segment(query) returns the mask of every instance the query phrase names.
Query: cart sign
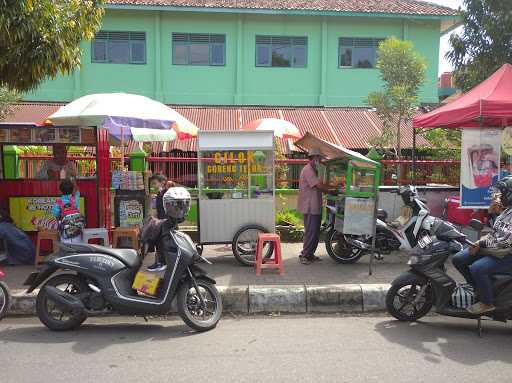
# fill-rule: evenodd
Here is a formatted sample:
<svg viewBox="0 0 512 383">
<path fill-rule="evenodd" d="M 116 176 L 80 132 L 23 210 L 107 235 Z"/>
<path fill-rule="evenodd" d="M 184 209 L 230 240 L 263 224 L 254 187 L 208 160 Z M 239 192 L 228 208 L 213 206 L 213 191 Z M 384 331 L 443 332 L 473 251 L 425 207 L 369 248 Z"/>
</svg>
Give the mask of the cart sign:
<svg viewBox="0 0 512 383">
<path fill-rule="evenodd" d="M 498 180 L 500 169 L 500 161 L 501 131 L 494 129 L 463 129 L 462 140 L 461 163 L 461 207 L 466 208 L 489 208 L 491 199 L 490 187 Z"/>
<path fill-rule="evenodd" d="M 345 207 L 343 229 L 343 234 L 356 235 L 373 235 L 375 220 L 374 216 L 375 210 L 375 200 L 370 198 L 361 198 L 347 197 L 345 201 Z"/>
</svg>

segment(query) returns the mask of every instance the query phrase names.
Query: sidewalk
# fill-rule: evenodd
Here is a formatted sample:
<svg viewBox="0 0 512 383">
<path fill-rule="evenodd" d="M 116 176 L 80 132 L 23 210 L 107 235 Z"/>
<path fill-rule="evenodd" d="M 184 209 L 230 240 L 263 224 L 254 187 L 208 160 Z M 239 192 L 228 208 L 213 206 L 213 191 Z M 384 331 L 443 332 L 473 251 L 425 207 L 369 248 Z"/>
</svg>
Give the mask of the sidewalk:
<svg viewBox="0 0 512 383">
<path fill-rule="evenodd" d="M 203 254 L 214 265 L 200 265 L 215 279 L 224 299 L 225 312 L 247 313 L 268 312 L 355 312 L 385 310 L 384 299 L 388 284 L 402 272 L 409 268 L 406 264 L 408 257 L 401 253 L 395 253 L 384 257 L 383 261 L 374 260 L 373 275 L 368 275 L 369 256 L 364 256 L 357 264 L 345 265 L 335 263 L 327 254 L 323 242 L 319 246 L 317 253 L 323 260 L 307 266 L 300 264 L 297 259 L 302 244 L 292 243 L 285 243 L 282 250 L 286 273 L 282 277 L 272 270 L 264 271 L 262 276 L 257 277 L 253 268 L 240 265 L 232 254 L 230 246 L 206 246 Z M 26 277 L 35 269 L 31 266 L 20 266 L 16 267 L 5 267 L 6 276 L 5 280 L 16 297 L 12 312 L 19 314 L 33 314 L 34 296 L 26 296 L 22 284 Z M 451 275 L 458 278 L 457 272 L 447 263 Z"/>
</svg>

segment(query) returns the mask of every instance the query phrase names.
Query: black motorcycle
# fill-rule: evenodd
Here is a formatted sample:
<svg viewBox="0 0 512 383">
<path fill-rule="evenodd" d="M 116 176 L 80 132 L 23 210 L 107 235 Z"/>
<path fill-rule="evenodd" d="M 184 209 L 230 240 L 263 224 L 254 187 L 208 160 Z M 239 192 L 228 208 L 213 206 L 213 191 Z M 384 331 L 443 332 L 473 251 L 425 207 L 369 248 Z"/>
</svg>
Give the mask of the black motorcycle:
<svg viewBox="0 0 512 383">
<path fill-rule="evenodd" d="M 458 285 L 446 272 L 445 264 L 451 255 L 460 251 L 464 244 L 473 245 L 470 241 L 450 223 L 437 219 L 431 231 L 432 236 L 420 239 L 418 247 L 411 252 L 409 262 L 410 270 L 403 273 L 392 282 L 386 297 L 386 303 L 387 311 L 398 320 L 405 321 L 415 321 L 428 314 L 434 305 L 437 313 L 448 316 L 462 318 L 477 319 L 479 332 L 481 334 L 481 316 L 489 317 L 493 320 L 505 322 L 512 318 L 512 273 L 499 273 L 492 276 L 494 285 L 494 303 L 497 310 L 481 315 L 473 315 L 465 309 L 474 302 L 475 298 L 472 288 L 466 288 L 462 298 L 458 293 L 464 285 Z M 481 222 L 473 220 L 470 225 L 477 231 L 481 231 L 483 227 Z"/>
<path fill-rule="evenodd" d="M 61 244 L 60 250 L 49 258 L 38 272 L 32 273 L 25 283 L 30 293 L 46 280 L 37 295 L 36 309 L 39 318 L 49 329 L 59 331 L 75 329 L 81 325 L 90 314 L 111 313 L 146 316 L 153 315 L 165 315 L 170 312 L 172 301 L 176 298 L 178 312 L 185 323 L 196 331 L 206 331 L 215 327 L 220 319 L 222 312 L 222 300 L 213 280 L 196 264 L 201 261 L 206 261 L 199 253 L 189 236 L 175 229 L 174 225 L 162 221 L 159 251 L 165 256 L 167 267 L 155 297 L 138 294 L 131 286 L 142 263 L 142 257 L 133 249 L 115 249 L 89 244 Z M 65 271 L 52 277 L 54 273 L 61 270 Z"/>
</svg>

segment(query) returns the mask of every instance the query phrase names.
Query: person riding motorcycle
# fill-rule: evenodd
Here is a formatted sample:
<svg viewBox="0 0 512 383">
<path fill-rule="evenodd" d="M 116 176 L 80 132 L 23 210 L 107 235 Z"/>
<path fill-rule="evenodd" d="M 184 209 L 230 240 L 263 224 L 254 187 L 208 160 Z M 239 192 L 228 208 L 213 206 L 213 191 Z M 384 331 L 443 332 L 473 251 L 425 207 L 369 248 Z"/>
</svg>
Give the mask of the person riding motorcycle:
<svg viewBox="0 0 512 383">
<path fill-rule="evenodd" d="M 495 222 L 491 233 L 478 241 L 473 247 L 464 250 L 455 255 L 452 262 L 456 268 L 464 277 L 468 283 L 475 287 L 480 297 L 480 301 L 468 308 L 468 312 L 478 315 L 496 310 L 493 304 L 493 295 L 491 275 L 505 271 L 512 268 L 512 176 L 508 176 L 497 182 L 494 188 L 496 192 L 492 207 L 495 209 L 498 205 L 502 206 L 504 210 L 498 217 Z"/>
</svg>

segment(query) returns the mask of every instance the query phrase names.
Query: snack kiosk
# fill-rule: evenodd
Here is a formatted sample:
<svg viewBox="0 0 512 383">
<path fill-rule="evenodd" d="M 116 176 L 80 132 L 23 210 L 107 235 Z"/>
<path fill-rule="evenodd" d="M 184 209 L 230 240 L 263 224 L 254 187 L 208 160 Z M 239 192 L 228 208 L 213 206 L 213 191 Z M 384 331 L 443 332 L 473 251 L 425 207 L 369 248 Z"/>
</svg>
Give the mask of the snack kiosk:
<svg viewBox="0 0 512 383">
<path fill-rule="evenodd" d="M 41 227 L 56 228 L 57 223 L 52 219 L 51 210 L 56 198 L 60 196 L 59 186 L 62 175 L 56 179 L 47 179 L 40 171 L 41 164 L 45 161 L 52 160 L 51 155 L 32 155 L 25 157 L 20 157 L 18 146 L 41 146 L 52 147 L 57 144 L 67 145 L 69 158 L 76 159 L 78 173 L 76 181 L 81 195 L 81 208 L 86 219 L 86 227 L 111 228 L 110 197 L 110 160 L 108 134 L 107 130 L 94 127 L 72 126 L 65 127 L 10 124 L 0 124 L 0 137 L 2 176 L 0 183 L 0 200 L 4 208 L 8 209 L 16 225 L 26 232 L 35 232 Z M 88 147 L 79 157 L 73 157 L 73 148 L 78 146 Z"/>
</svg>

